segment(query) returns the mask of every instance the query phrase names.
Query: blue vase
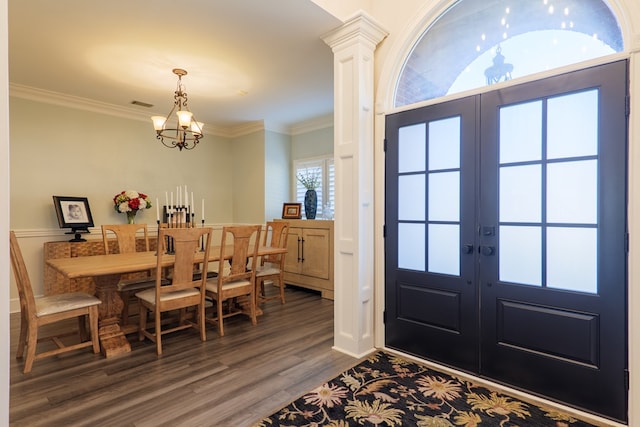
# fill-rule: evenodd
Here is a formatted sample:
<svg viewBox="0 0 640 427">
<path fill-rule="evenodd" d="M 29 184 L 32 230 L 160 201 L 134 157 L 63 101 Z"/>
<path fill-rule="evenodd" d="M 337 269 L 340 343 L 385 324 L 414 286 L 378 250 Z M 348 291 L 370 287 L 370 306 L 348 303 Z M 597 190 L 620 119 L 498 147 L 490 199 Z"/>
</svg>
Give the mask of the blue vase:
<svg viewBox="0 0 640 427">
<path fill-rule="evenodd" d="M 305 208 L 305 215 L 307 219 L 315 219 L 316 215 L 317 207 L 317 194 L 315 190 L 307 190 L 305 194 L 304 204 Z"/>
</svg>

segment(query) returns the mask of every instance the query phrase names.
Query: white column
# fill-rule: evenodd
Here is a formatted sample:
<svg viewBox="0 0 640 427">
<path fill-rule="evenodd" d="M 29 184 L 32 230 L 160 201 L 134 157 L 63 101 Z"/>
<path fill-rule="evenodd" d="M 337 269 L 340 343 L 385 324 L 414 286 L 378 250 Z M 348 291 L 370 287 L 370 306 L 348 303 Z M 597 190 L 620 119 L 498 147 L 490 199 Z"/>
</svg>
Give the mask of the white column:
<svg viewBox="0 0 640 427">
<path fill-rule="evenodd" d="M 360 358 L 374 349 L 374 251 L 374 208 L 372 199 L 374 187 L 374 120 L 373 116 L 374 82 L 374 52 L 377 45 L 387 34 L 373 19 L 363 12 L 359 12 L 342 26 L 324 37 L 324 41 L 332 48 L 334 55 L 334 145 L 335 175 L 334 272 L 334 349 Z"/>
</svg>

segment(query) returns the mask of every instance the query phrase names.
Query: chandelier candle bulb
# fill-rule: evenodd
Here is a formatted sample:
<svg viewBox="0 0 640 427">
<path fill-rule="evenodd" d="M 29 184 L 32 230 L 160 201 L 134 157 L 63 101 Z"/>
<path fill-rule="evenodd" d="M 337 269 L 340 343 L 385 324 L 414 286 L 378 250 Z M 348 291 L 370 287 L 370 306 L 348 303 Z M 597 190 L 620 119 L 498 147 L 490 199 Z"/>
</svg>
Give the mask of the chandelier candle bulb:
<svg viewBox="0 0 640 427">
<path fill-rule="evenodd" d="M 191 124 L 191 131 L 196 135 L 202 135 L 202 129 L 204 125 L 204 123 L 203 122 L 199 122 L 193 121 Z"/>
<path fill-rule="evenodd" d="M 166 121 L 165 117 L 159 116 L 152 116 L 151 118 L 153 122 L 154 128 L 157 131 L 162 131 L 165 123 Z"/>
<path fill-rule="evenodd" d="M 179 122 L 179 126 L 183 128 L 184 129 L 189 128 L 191 123 L 192 113 L 188 111 L 179 111 L 175 113 L 178 115 Z"/>
<path fill-rule="evenodd" d="M 169 204 L 168 192 L 166 190 L 165 193 L 165 206 L 167 206 L 167 210 L 168 209 L 170 205 Z"/>
<path fill-rule="evenodd" d="M 158 198 L 156 198 L 156 209 L 157 219 L 158 223 L 160 221 L 159 204 Z"/>
<path fill-rule="evenodd" d="M 201 212 L 202 210 L 201 216 L 202 214 L 202 220 L 204 224 L 205 217 L 205 213 L 204 209 L 205 203 L 204 199 L 202 199 L 202 203 Z"/>
</svg>

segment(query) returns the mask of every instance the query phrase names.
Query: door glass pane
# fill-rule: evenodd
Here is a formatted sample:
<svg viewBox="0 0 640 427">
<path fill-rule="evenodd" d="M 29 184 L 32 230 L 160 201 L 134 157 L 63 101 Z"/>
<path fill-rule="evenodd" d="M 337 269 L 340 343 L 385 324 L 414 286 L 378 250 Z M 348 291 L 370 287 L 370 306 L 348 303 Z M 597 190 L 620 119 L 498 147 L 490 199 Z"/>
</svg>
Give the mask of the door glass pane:
<svg viewBox="0 0 640 427">
<path fill-rule="evenodd" d="M 499 156 L 501 164 L 516 162 L 537 160 L 541 160 L 542 122 L 542 101 L 536 101 L 500 108 L 500 129 L 499 142 L 500 152 Z"/>
<path fill-rule="evenodd" d="M 460 168 L 460 117 L 453 117 L 436 121 L 429 122 L 429 171 L 435 170 Z"/>
<path fill-rule="evenodd" d="M 418 174 L 414 175 L 398 176 L 398 220 L 410 220 L 425 221 L 425 201 L 426 187 L 424 174 Z"/>
<path fill-rule="evenodd" d="M 499 226 L 499 281 L 506 282 L 541 286 L 541 227 L 519 226 Z"/>
<path fill-rule="evenodd" d="M 425 271 L 425 224 L 398 223 L 398 268 L 421 271 Z"/>
<path fill-rule="evenodd" d="M 442 173 L 435 173 L 429 174 L 429 221 L 459 221 L 460 215 L 459 211 L 460 205 L 460 172 L 444 172 Z"/>
<path fill-rule="evenodd" d="M 459 226 L 448 224 L 430 224 L 428 230 L 429 230 L 428 243 L 428 271 L 432 273 L 437 273 L 460 276 L 460 245 Z"/>
<path fill-rule="evenodd" d="M 422 123 L 410 126 L 399 128 L 398 153 L 399 163 L 398 167 L 399 173 L 421 171 L 426 171 L 426 123 Z"/>
<path fill-rule="evenodd" d="M 597 160 L 588 160 L 587 161 L 552 163 L 547 166 L 547 221 L 553 223 L 572 223 L 593 224 L 597 223 Z"/>
<path fill-rule="evenodd" d="M 588 91 L 549 99 L 547 118 L 548 125 L 547 146 L 547 157 L 551 159 L 580 156 L 597 155 L 598 121 L 598 90 Z"/>
<path fill-rule="evenodd" d="M 549 227 L 547 233 L 547 286 L 552 288 L 572 290 L 593 293 L 597 293 L 597 228 L 571 228 Z"/>
<path fill-rule="evenodd" d="M 500 182 L 499 187 L 500 207 L 499 218 L 500 222 L 541 222 L 541 165 L 527 165 L 523 166 L 500 167 Z"/>
</svg>

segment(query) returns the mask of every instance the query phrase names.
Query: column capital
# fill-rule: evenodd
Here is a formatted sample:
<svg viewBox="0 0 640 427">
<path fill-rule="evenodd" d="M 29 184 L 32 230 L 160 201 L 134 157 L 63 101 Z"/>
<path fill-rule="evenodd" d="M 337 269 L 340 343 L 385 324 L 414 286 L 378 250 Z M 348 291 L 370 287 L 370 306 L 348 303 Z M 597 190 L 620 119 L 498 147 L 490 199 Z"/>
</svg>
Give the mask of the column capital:
<svg viewBox="0 0 640 427">
<path fill-rule="evenodd" d="M 346 21 L 343 26 L 333 30 L 321 37 L 327 45 L 331 47 L 334 52 L 343 48 L 356 44 L 367 43 L 372 50 L 388 35 L 388 32 L 369 15 L 365 12 L 361 10 Z"/>
</svg>

